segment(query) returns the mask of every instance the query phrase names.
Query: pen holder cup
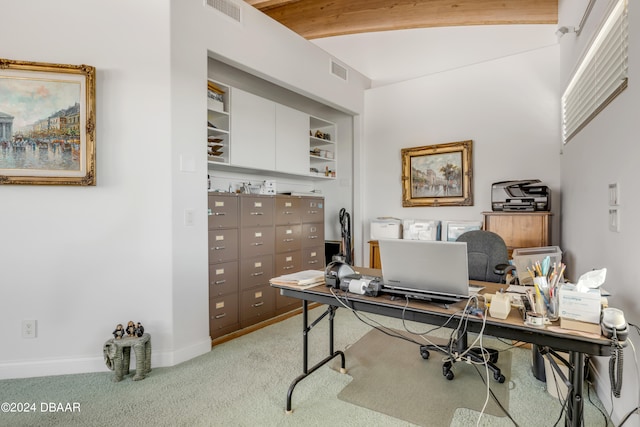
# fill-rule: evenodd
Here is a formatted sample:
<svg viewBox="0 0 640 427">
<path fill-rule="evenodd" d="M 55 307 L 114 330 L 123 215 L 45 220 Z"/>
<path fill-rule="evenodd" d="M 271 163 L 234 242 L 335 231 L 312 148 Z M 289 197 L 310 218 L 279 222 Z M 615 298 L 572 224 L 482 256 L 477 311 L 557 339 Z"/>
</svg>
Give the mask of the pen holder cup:
<svg viewBox="0 0 640 427">
<path fill-rule="evenodd" d="M 536 312 L 545 316 L 547 315 L 547 310 L 549 302 L 549 288 L 548 283 L 546 277 L 534 277 L 534 285 L 536 289 L 535 296 L 535 312 Z"/>
<path fill-rule="evenodd" d="M 547 311 L 547 316 L 550 321 L 557 321 L 559 318 L 559 297 L 557 292 L 552 294 L 551 294 L 549 298 L 549 303 Z"/>
</svg>

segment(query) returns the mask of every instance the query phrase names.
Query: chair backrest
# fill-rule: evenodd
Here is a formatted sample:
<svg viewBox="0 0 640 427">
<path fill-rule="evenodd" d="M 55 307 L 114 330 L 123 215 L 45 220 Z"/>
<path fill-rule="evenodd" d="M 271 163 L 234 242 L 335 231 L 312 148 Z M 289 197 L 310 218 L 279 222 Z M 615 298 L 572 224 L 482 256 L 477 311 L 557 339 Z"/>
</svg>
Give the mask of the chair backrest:
<svg viewBox="0 0 640 427">
<path fill-rule="evenodd" d="M 461 234 L 456 241 L 467 243 L 469 279 L 476 280 L 500 283 L 503 277 L 494 272 L 495 267 L 500 264 L 508 264 L 508 253 L 506 245 L 503 239 L 495 233 L 489 231 L 479 230 L 474 230 Z"/>
</svg>

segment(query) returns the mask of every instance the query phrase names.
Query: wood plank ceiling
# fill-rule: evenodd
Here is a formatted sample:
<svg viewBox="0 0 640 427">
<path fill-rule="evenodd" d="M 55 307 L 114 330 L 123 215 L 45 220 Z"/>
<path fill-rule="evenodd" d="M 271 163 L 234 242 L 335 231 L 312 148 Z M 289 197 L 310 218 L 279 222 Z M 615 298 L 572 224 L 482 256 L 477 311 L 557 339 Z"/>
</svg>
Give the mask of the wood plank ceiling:
<svg viewBox="0 0 640 427">
<path fill-rule="evenodd" d="M 253 6 L 307 39 L 312 39 L 357 33 L 431 27 L 512 24 L 557 24 L 558 0 L 372 0 L 244 0 Z"/>
</svg>

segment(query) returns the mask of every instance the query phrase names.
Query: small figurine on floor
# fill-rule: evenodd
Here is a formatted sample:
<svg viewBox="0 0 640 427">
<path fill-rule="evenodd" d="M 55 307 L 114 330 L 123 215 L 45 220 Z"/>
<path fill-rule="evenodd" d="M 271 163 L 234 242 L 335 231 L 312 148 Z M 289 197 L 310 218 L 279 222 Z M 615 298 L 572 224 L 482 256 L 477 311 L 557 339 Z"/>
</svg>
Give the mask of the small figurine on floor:
<svg viewBox="0 0 640 427">
<path fill-rule="evenodd" d="M 127 326 L 126 331 L 128 337 L 134 337 L 135 335 L 135 326 L 133 322 L 134 321 L 129 321 Z"/>
<path fill-rule="evenodd" d="M 144 327 L 140 324 L 142 323 L 138 322 L 135 328 L 135 334 L 137 337 L 141 337 L 144 333 Z"/>
<path fill-rule="evenodd" d="M 122 324 L 118 324 L 116 328 L 113 332 L 114 338 L 117 339 L 121 339 L 124 335 L 125 332 Z"/>
</svg>

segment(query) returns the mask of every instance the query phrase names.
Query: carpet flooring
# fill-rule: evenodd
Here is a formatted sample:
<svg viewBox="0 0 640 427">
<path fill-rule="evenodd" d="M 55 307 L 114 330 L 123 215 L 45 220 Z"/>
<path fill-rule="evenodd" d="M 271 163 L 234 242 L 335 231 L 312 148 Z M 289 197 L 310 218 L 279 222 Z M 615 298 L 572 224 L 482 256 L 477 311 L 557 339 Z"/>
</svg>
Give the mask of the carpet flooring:
<svg viewBox="0 0 640 427">
<path fill-rule="evenodd" d="M 485 377 L 486 373 L 484 367 L 477 367 L 464 363 L 455 363 L 453 370 L 455 378 L 449 382 L 442 374 L 442 360 L 444 354 L 431 350 L 429 360 L 421 358 L 418 344 L 389 336 L 374 328 L 346 350 L 347 372 L 354 379 L 337 396 L 347 402 L 398 418 L 417 425 L 428 425 L 434 427 L 449 427 L 457 408 L 466 408 L 481 412 L 486 400 L 487 388 L 483 378 L 478 373 Z M 493 380 L 491 372 L 489 386 L 503 406 L 508 410 L 509 394 L 509 382 L 501 384 Z M 500 356 L 498 364 L 505 376 L 509 379 L 511 368 L 511 352 L 503 352 Z M 504 416 L 504 411 L 490 398 L 484 412 L 496 416 Z M 332 367 L 339 368 L 339 363 L 335 362 Z M 442 389 L 446 389 L 446 393 L 441 393 Z"/>
</svg>

